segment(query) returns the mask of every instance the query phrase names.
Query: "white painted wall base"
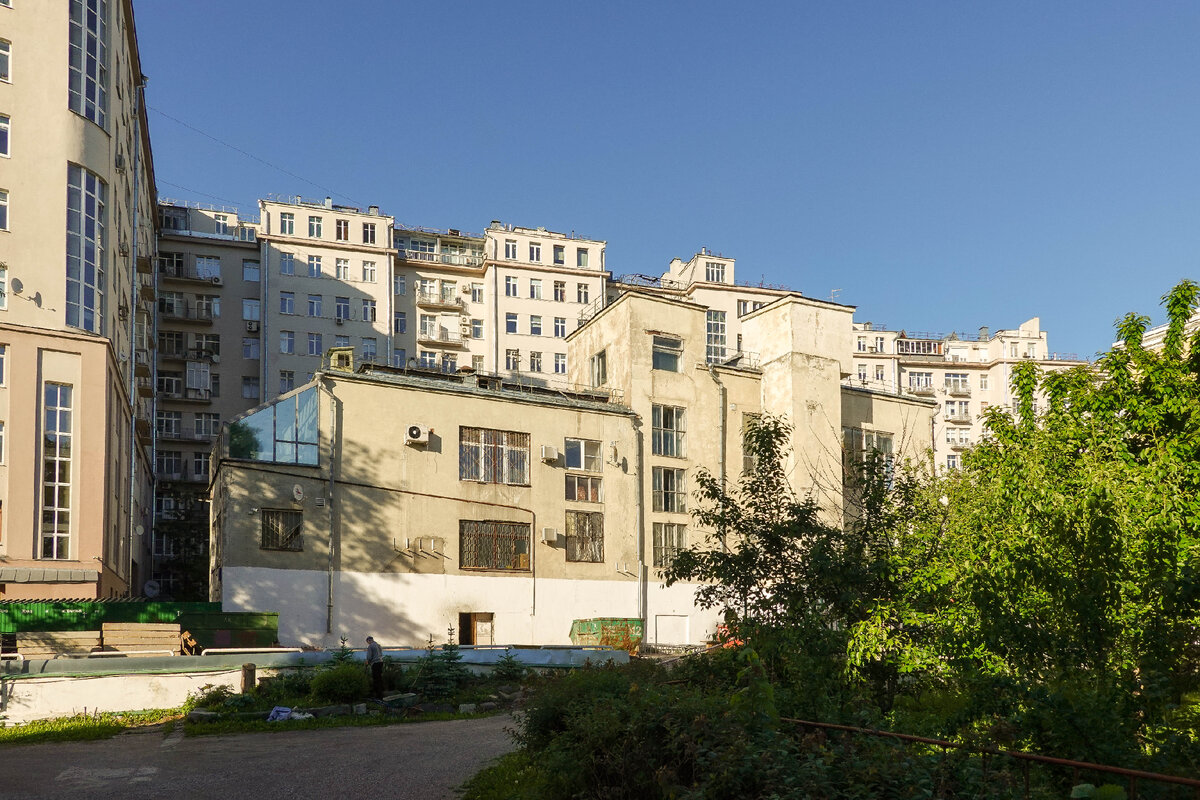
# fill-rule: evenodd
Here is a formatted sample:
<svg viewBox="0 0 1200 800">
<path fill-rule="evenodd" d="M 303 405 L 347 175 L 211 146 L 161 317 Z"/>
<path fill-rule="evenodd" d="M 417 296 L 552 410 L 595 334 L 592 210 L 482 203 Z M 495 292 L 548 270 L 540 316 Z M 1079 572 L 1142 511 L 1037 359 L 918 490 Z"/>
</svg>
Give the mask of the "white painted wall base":
<svg viewBox="0 0 1200 800">
<path fill-rule="evenodd" d="M 368 634 L 387 646 L 423 646 L 431 635 L 436 643 L 444 642 L 449 627 L 458 627 L 458 613 L 493 613 L 496 644 L 569 645 L 572 620 L 600 617 L 640 618 L 636 580 L 592 581 L 485 575 L 438 575 L 407 573 L 334 573 L 334 605 L 331 631 L 327 631 L 327 574 L 322 572 L 226 566 L 222 570 L 223 610 L 278 612 L 280 642 L 286 646 L 312 645 L 333 646 L 344 635 L 352 647 L 359 647 Z M 714 633 L 720 614 L 694 607 L 694 586 L 678 585 L 669 588 L 653 583 L 649 585 L 646 642 L 665 644 L 702 644 Z M 655 616 L 684 617 L 655 625 Z"/>
</svg>

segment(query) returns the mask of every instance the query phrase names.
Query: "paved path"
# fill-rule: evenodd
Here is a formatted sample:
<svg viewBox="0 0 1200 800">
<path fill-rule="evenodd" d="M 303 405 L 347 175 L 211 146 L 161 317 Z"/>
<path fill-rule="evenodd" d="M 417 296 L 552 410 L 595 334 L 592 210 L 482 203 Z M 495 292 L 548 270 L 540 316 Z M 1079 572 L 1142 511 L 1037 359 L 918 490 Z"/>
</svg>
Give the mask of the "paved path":
<svg viewBox="0 0 1200 800">
<path fill-rule="evenodd" d="M 392 797 L 431 800 L 458 797 L 454 789 L 488 762 L 514 748 L 504 728 L 513 724 L 510 716 L 502 715 L 477 719 L 392 725 L 375 727 L 191 737 L 184 738 L 177 732 L 164 737 L 162 731 L 126 734 L 110 740 L 0 747 L 0 799 L 13 800 L 28 798 L 123 798 L 219 798 L 223 800 L 294 798 Z"/>
</svg>

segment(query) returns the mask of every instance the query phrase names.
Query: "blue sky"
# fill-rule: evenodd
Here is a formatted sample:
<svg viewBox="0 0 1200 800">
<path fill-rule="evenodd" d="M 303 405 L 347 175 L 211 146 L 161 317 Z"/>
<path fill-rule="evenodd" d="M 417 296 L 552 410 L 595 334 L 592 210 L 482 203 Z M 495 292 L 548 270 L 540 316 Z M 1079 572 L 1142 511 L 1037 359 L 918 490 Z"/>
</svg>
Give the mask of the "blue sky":
<svg viewBox="0 0 1200 800">
<path fill-rule="evenodd" d="M 1090 355 L 1109 346 L 1113 320 L 1132 309 L 1162 321 L 1159 297 L 1183 277 L 1195 277 L 1200 250 L 1200 3 L 933 3 L 430 3 L 207 0 L 203 3 L 135 0 L 160 195 L 253 209 L 254 199 L 277 192 L 380 207 L 404 223 L 480 231 L 493 219 L 606 239 L 612 272 L 660 274 L 673 256 L 687 258 L 702 246 L 736 258 L 739 280 L 762 280 L 859 306 L 855 317 L 913 331 L 1012 327 L 1037 314 L 1049 332 L 1051 349 Z M 304 180 L 222 146 L 171 119 L 182 121 Z"/>
</svg>

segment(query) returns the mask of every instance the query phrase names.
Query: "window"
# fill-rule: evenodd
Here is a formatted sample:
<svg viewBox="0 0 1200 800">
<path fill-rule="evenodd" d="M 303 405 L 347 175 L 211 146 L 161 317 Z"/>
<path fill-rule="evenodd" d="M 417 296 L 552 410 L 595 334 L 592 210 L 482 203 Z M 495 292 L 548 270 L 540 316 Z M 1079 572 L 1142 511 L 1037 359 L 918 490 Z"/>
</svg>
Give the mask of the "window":
<svg viewBox="0 0 1200 800">
<path fill-rule="evenodd" d="M 529 245 L 529 261 L 536 263 L 541 261 L 541 247 L 540 243 L 532 242 Z"/>
<path fill-rule="evenodd" d="M 714 262 L 710 261 L 705 263 L 705 279 L 709 282 L 724 283 L 725 279 L 725 264 L 720 262 Z"/>
<path fill-rule="evenodd" d="M 74 0 L 70 4 L 69 79 L 70 109 L 102 127 L 106 127 L 108 79 L 108 57 L 107 0 Z M 5 80 L 9 70 L 3 69 Z"/>
<path fill-rule="evenodd" d="M 362 261 L 362 278 L 363 282 L 374 283 L 377 281 L 377 275 L 376 262 L 372 261 Z"/>
<path fill-rule="evenodd" d="M 441 370 L 445 373 L 453 373 L 457 371 L 457 354 L 453 353 L 443 353 L 441 360 Z"/>
<path fill-rule="evenodd" d="M 526 523 L 517 523 L 493 520 L 478 521 L 470 520 L 460 520 L 460 539 L 459 543 L 460 569 L 516 570 L 525 571 L 529 570 L 530 525 Z"/>
<path fill-rule="evenodd" d="M 362 240 L 364 244 L 376 244 L 376 227 L 375 223 L 370 223 L 364 222 L 362 228 Z"/>
<path fill-rule="evenodd" d="M 959 465 L 959 454 L 948 454 L 946 457 L 946 467 L 949 469 L 958 469 Z"/>
<path fill-rule="evenodd" d="M 245 376 L 242 379 L 242 391 L 241 395 L 243 399 L 252 399 L 256 400 L 260 398 L 259 380 L 257 377 Z"/>
<path fill-rule="evenodd" d="M 182 429 L 182 412 L 176 411 L 167 411 L 161 410 L 156 412 L 156 431 L 159 436 L 166 438 L 180 438 Z"/>
<path fill-rule="evenodd" d="M 478 355 L 472 355 L 472 368 L 478 372 L 483 370 L 484 366 L 484 356 Z"/>
<path fill-rule="evenodd" d="M 542 319 L 540 315 L 530 315 L 530 335 L 540 336 L 542 333 Z"/>
<path fill-rule="evenodd" d="M 9 230 L 8 214 L 9 204 L 9 196 L 7 190 L 0 190 L 0 230 Z"/>
<path fill-rule="evenodd" d="M 564 461 L 566 468 L 594 472 L 602 471 L 601 450 L 601 442 L 594 440 L 567 438 L 565 442 L 564 453 Z"/>
<path fill-rule="evenodd" d="M 377 356 L 377 339 L 373 337 L 364 337 L 362 340 L 362 358 L 371 361 L 375 360 Z"/>
<path fill-rule="evenodd" d="M 303 551 L 303 512 L 294 510 L 274 509 L 261 509 L 261 549 L 268 550 Z"/>
<path fill-rule="evenodd" d="M 678 372 L 682 353 L 682 340 L 678 338 L 659 336 L 652 336 L 652 369 L 659 370 Z"/>
<path fill-rule="evenodd" d="M 652 405 L 652 454 L 679 458 L 686 457 L 686 410 L 680 407 Z"/>
<path fill-rule="evenodd" d="M 430 351 L 419 351 L 419 366 L 432 369 L 437 367 L 437 354 Z"/>
<path fill-rule="evenodd" d="M 0 156 L 10 156 L 10 141 L 11 121 L 9 116 L 5 115 L 0 115 Z"/>
<path fill-rule="evenodd" d="M 195 479 L 200 480 L 207 481 L 210 475 L 210 469 L 211 463 L 210 452 L 206 451 L 197 451 L 193 453 L 193 470 L 192 474 Z"/>
<path fill-rule="evenodd" d="M 295 354 L 295 331 L 282 330 L 280 333 L 280 353 L 285 354 Z"/>
<path fill-rule="evenodd" d="M 945 375 L 945 390 L 952 392 L 970 392 L 970 377 L 969 373 L 953 373 L 947 372 Z"/>
<path fill-rule="evenodd" d="M 526 433 L 467 427 L 460 427 L 460 480 L 464 480 L 513 485 L 529 485 L 530 434 Z"/>
<path fill-rule="evenodd" d="M 726 352 L 726 312 L 708 310 L 706 314 L 706 321 L 707 343 L 706 358 L 709 363 L 717 363 L 725 360 Z"/>
<path fill-rule="evenodd" d="M 986 373 L 979 376 L 979 387 L 981 390 L 985 390 L 989 389 L 989 377 Z"/>
<path fill-rule="evenodd" d="M 599 512 L 566 511 L 566 560 L 570 562 L 604 562 L 603 539 L 603 514 Z"/>
<path fill-rule="evenodd" d="M 322 273 L 322 256 L 309 255 L 307 259 L 308 271 L 308 277 L 321 277 Z"/>
<path fill-rule="evenodd" d="M 565 262 L 565 249 L 563 245 L 553 245 L 553 263 L 556 265 L 563 265 Z"/>
<path fill-rule="evenodd" d="M 259 282 L 260 278 L 260 263 L 256 260 L 243 260 L 243 280 L 255 282 Z"/>
<path fill-rule="evenodd" d="M 402 334 L 406 333 L 407 327 L 407 316 L 405 311 L 398 311 L 394 312 L 393 329 L 394 333 L 398 334 Z"/>
<path fill-rule="evenodd" d="M 530 299 L 542 299 L 542 281 L 539 279 L 530 279 L 529 286 L 530 290 L 529 295 Z"/>
<path fill-rule="evenodd" d="M 577 286 L 577 303 L 585 304 L 589 302 L 589 288 L 587 284 L 583 283 L 579 283 Z"/>
<path fill-rule="evenodd" d="M 156 453 L 155 466 L 156 477 L 167 480 L 181 480 L 183 473 L 183 456 L 181 451 L 173 450 L 160 450 Z"/>
<path fill-rule="evenodd" d="M 348 241 L 349 233 L 348 235 L 349 225 L 348 220 L 342 219 L 337 219 L 335 222 L 335 237 L 337 241 Z M 311 218 L 310 219 L 310 228 L 311 226 Z"/>
<path fill-rule="evenodd" d="M 567 370 L 566 358 L 566 354 L 560 353 L 554 353 L 554 370 L 555 374 L 566 374 Z"/>
<path fill-rule="evenodd" d="M 518 314 L 510 312 L 506 314 L 506 333 L 517 333 L 518 319 Z"/>
<path fill-rule="evenodd" d="M 606 350 L 603 350 L 592 356 L 590 364 L 592 385 L 597 387 L 605 385 L 607 381 L 606 358 Z"/>
<path fill-rule="evenodd" d="M 555 317 L 553 325 L 554 336 L 557 338 L 565 338 L 566 334 L 566 319 L 561 317 Z"/>
<path fill-rule="evenodd" d="M 886 380 L 885 373 L 885 367 L 882 365 L 876 365 L 875 370 L 875 382 L 883 382 Z"/>
<path fill-rule="evenodd" d="M 195 414 L 194 427 L 194 437 L 201 439 L 211 439 L 219 434 L 221 426 L 219 413 L 205 412 L 199 412 Z"/>
<path fill-rule="evenodd" d="M 278 399 L 269 405 L 230 424 L 229 451 L 231 458 L 311 465 L 318 465 L 318 392 L 316 387 L 310 387 L 290 397 Z M 307 373 L 306 381 L 312 381 L 312 373 Z"/>
<path fill-rule="evenodd" d="M 243 337 L 243 358 L 248 359 L 259 359 L 260 340 L 256 337 Z"/>
<path fill-rule="evenodd" d="M 349 297 L 339 296 L 335 296 L 335 319 L 340 320 L 345 320 L 350 318 L 350 301 Z"/>
<path fill-rule="evenodd" d="M 295 314 L 295 296 L 293 292 L 286 292 L 280 291 L 280 313 L 290 315 Z"/>
<path fill-rule="evenodd" d="M 350 347 L 350 336 L 346 335 L 335 335 L 334 347 Z"/>
<path fill-rule="evenodd" d="M 5 372 L 7 349 L 7 345 L 0 345 L 0 386 L 5 386 Z"/>
<path fill-rule="evenodd" d="M 577 260 L 577 267 L 582 268 L 587 268 L 589 265 L 589 250 L 582 248 L 576 250 Z"/>
<path fill-rule="evenodd" d="M 653 566 L 661 568 L 669 567 L 678 553 L 686 547 L 686 528 L 684 524 L 670 523 L 661 523 L 655 522 L 653 526 Z"/>
<path fill-rule="evenodd" d="M 294 258 L 294 254 L 290 253 L 280 253 L 280 275 L 295 275 Z"/>
<path fill-rule="evenodd" d="M 542 372 L 542 353 L 537 351 L 531 351 L 530 356 L 529 371 L 532 372 L 538 373 Z"/>
<path fill-rule="evenodd" d="M 933 374 L 930 372 L 911 372 L 908 376 L 909 379 L 908 384 L 910 389 L 919 389 L 932 387 Z"/>
<path fill-rule="evenodd" d="M 484 321 L 481 319 L 472 318 L 470 322 L 471 337 L 477 339 L 482 339 L 484 336 Z"/>
<path fill-rule="evenodd" d="M 323 296 L 318 294 L 317 295 L 309 294 L 307 298 L 308 317 L 320 317 L 322 314 Z"/>
<path fill-rule="evenodd" d="M 419 314 L 419 335 L 423 338 L 430 338 L 435 339 L 439 338 L 438 333 L 437 316 L 428 314 Z"/>
<path fill-rule="evenodd" d="M 308 356 L 319 356 L 323 354 L 322 341 L 322 335 L 319 333 L 307 333 Z"/>
<path fill-rule="evenodd" d="M 282 212 L 280 215 L 280 233 L 286 235 L 294 235 L 294 214 L 289 212 Z"/>
<path fill-rule="evenodd" d="M 42 474 L 41 558 L 65 559 L 70 557 L 71 476 L 72 468 L 72 386 L 46 382 L 43 393 Z"/>
<path fill-rule="evenodd" d="M 97 175 L 76 165 L 68 165 L 66 285 L 66 325 L 103 335 L 105 309 L 106 215 L 105 211 L 106 185 Z M 8 229 L 7 193 L 0 190 L 0 229 Z"/>
<path fill-rule="evenodd" d="M 392 356 L 392 367 L 405 367 L 407 362 L 406 350 L 405 348 L 394 348 Z"/>
<path fill-rule="evenodd" d="M 322 234 L 322 218 L 318 216 L 309 216 L 308 221 L 308 236 L 311 238 L 320 238 Z"/>
<path fill-rule="evenodd" d="M 505 260 L 517 260 L 517 244 L 516 240 L 505 240 Z"/>
<path fill-rule="evenodd" d="M 393 278 L 393 294 L 400 295 L 406 295 L 406 276 L 402 274 L 396 274 Z"/>
<path fill-rule="evenodd" d="M 160 293 L 158 300 L 158 309 L 159 313 L 165 316 L 182 317 L 186 316 L 186 311 L 184 297 L 181 292 L 171 291 L 164 291 Z"/>
<path fill-rule="evenodd" d="M 221 277 L 220 258 L 216 256 L 202 256 L 196 255 L 195 260 L 196 276 L 203 280 L 208 280 Z"/>
<path fill-rule="evenodd" d="M 292 390 L 295 388 L 295 372 L 290 370 L 281 370 L 279 374 L 279 393 L 283 394 Z"/>
<path fill-rule="evenodd" d="M 11 43 L 6 40 L 0 39 L 0 81 L 11 82 Z"/>
<path fill-rule="evenodd" d="M 884 353 L 885 349 L 885 342 L 884 337 L 880 336 L 876 336 L 874 342 L 875 340 L 875 352 L 880 353 Z"/>
<path fill-rule="evenodd" d="M 857 373 L 859 381 L 865 384 L 867 380 L 868 372 L 868 368 L 866 364 L 857 364 Z"/>
<path fill-rule="evenodd" d="M 506 369 L 514 371 L 519 371 L 521 359 L 518 349 L 506 349 Z"/>
<path fill-rule="evenodd" d="M 362 299 L 362 320 L 368 322 L 375 322 L 377 318 L 377 310 L 376 301 L 373 299 Z"/>
<path fill-rule="evenodd" d="M 675 468 L 653 467 L 653 510 L 657 512 L 669 512 L 682 513 L 686 512 L 685 470 Z"/>
<path fill-rule="evenodd" d="M 228 215 L 222 214 L 214 214 L 213 220 L 214 222 L 214 232 L 218 235 L 224 236 L 228 234 Z"/>
<path fill-rule="evenodd" d="M 335 279 L 348 281 L 350 279 L 349 270 L 349 259 L 337 258 L 335 261 Z"/>
<path fill-rule="evenodd" d="M 473 303 L 484 303 L 484 286 L 480 283 L 471 283 L 471 298 Z"/>
<path fill-rule="evenodd" d="M 257 299 L 243 299 L 242 306 L 242 319 L 248 321 L 258 321 L 260 318 L 260 301 Z"/>
<path fill-rule="evenodd" d="M 566 302 L 566 281 L 554 281 L 553 288 L 553 300 L 560 302 Z"/>
<path fill-rule="evenodd" d="M 514 297 L 518 296 L 518 279 L 514 276 L 505 276 L 505 295 L 509 297 Z"/>
<path fill-rule="evenodd" d="M 942 342 L 938 341 L 925 341 L 917 340 L 897 339 L 897 353 L 901 354 L 922 355 L 942 355 Z"/>
</svg>

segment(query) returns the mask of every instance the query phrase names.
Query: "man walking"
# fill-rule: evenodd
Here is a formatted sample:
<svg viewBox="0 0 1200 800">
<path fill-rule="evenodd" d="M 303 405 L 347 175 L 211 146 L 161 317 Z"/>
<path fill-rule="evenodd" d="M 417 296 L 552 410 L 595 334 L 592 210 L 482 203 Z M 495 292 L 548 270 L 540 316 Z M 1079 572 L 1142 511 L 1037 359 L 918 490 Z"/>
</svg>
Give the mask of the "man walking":
<svg viewBox="0 0 1200 800">
<path fill-rule="evenodd" d="M 382 699 L 383 693 L 383 659 L 382 648 L 371 636 L 367 636 L 365 640 L 367 644 L 366 653 L 366 663 L 371 672 L 372 684 L 372 696 L 377 699 Z"/>
</svg>

